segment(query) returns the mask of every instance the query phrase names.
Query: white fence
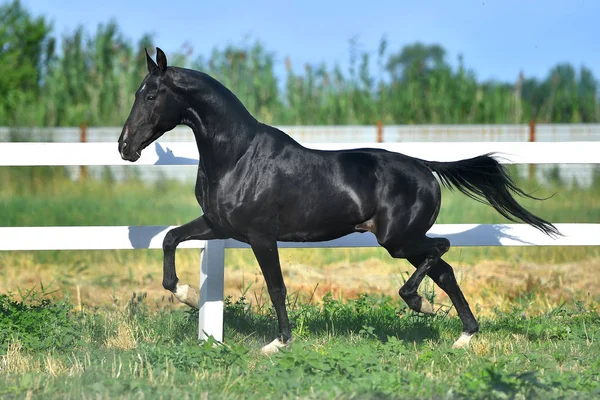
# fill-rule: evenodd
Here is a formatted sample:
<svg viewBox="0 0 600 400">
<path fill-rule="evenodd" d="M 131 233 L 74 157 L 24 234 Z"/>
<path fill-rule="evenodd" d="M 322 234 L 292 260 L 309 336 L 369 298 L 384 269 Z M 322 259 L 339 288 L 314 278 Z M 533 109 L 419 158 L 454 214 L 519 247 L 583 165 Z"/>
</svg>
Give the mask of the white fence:
<svg viewBox="0 0 600 400">
<path fill-rule="evenodd" d="M 600 141 L 600 124 L 537 124 L 532 133 L 532 127 L 526 124 L 472 124 L 468 125 L 386 125 L 379 127 L 375 125 L 335 126 L 277 126 L 282 130 L 300 142 L 313 143 L 367 143 L 381 141 L 385 143 L 434 142 L 555 142 Z M 115 143 L 120 134 L 122 127 L 92 127 L 18 128 L 0 127 L 0 142 L 106 142 Z M 158 168 L 147 169 L 129 168 L 119 165 L 103 166 L 101 164 L 87 168 L 88 176 L 97 178 L 108 175 L 117 181 L 126 180 L 133 173 L 143 181 L 154 182 L 165 177 L 185 182 L 193 182 L 196 172 L 192 169 L 164 165 Z M 574 183 L 582 187 L 590 186 L 595 172 L 593 166 L 580 164 L 564 164 L 556 163 L 552 165 L 540 165 L 533 171 L 523 165 L 517 166 L 517 173 L 525 178 L 533 173 L 540 182 L 545 182 L 549 173 L 553 174 L 557 168 L 559 177 L 568 185 Z M 189 127 L 179 126 L 168 133 L 168 140 L 172 142 L 186 142 L 195 140 Z M 67 166 L 70 178 L 78 181 L 81 169 L 76 166 Z"/>
<path fill-rule="evenodd" d="M 453 161 L 489 152 L 501 153 L 503 163 L 540 164 L 600 164 L 600 142 L 524 142 L 372 143 L 306 143 L 309 147 L 321 149 L 336 149 L 360 147 L 376 147 L 434 161 Z M 134 164 L 121 160 L 115 143 L 0 143 L 0 166 L 139 165 L 198 165 L 198 155 L 195 143 L 166 143 L 160 141 L 144 151 L 141 158 Z M 160 250 L 164 236 L 170 227 L 166 226 L 88 226 L 84 227 L 0 227 L 0 250 L 94 250 L 151 248 Z M 427 233 L 431 236 L 443 236 L 448 238 L 453 246 L 600 246 L 600 223 L 581 224 L 560 223 L 555 225 L 566 236 L 555 239 L 549 238 L 526 224 L 437 224 Z M 224 253 L 226 248 L 241 248 L 249 245 L 233 240 L 216 240 L 208 242 L 196 241 L 183 242 L 180 247 L 203 249 L 200 279 L 200 303 L 199 338 L 205 338 L 209 335 L 222 342 L 223 337 L 223 305 Z M 356 233 L 332 241 L 312 243 L 279 243 L 280 247 L 295 248 L 356 247 L 378 247 L 374 235 Z"/>
</svg>

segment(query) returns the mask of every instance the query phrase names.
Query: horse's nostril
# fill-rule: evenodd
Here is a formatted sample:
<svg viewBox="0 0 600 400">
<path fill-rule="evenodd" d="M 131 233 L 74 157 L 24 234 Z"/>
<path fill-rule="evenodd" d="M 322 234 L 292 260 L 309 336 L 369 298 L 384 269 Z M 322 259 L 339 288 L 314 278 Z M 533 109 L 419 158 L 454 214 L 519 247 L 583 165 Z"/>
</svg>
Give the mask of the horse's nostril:
<svg viewBox="0 0 600 400">
<path fill-rule="evenodd" d="M 127 142 L 123 142 L 122 148 L 123 146 L 123 148 L 127 147 Z"/>
</svg>

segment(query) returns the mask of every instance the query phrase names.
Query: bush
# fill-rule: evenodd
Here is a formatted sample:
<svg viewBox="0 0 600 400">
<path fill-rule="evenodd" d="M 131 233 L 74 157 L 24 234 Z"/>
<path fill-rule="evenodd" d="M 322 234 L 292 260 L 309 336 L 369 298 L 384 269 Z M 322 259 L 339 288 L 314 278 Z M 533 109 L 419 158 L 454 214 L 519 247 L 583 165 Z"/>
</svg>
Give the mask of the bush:
<svg viewBox="0 0 600 400">
<path fill-rule="evenodd" d="M 72 312 L 72 306 L 67 299 L 59 300 L 44 298 L 35 292 L 31 291 L 20 301 L 16 300 L 11 293 L 0 295 L 0 352 L 6 353 L 9 341 L 19 340 L 25 350 L 37 351 L 51 349 L 63 350 L 72 348 L 81 343 L 81 327 L 76 316 Z"/>
</svg>

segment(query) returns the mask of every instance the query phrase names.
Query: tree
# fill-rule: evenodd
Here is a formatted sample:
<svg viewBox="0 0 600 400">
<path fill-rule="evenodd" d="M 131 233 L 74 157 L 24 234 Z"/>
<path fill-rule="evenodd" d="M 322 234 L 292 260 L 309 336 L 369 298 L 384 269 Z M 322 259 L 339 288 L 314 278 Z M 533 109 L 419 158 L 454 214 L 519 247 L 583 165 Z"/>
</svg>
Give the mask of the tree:
<svg viewBox="0 0 600 400">
<path fill-rule="evenodd" d="M 0 5 L 0 93 L 4 94 L 0 98 L 0 124 L 13 123 L 18 118 L 17 111 L 25 104 L 34 103 L 39 93 L 39 85 L 43 75 L 44 67 L 54 51 L 54 42 L 49 36 L 51 26 L 44 17 L 33 18 L 29 12 L 22 6 L 19 0 L 15 0 L 8 4 Z"/>
<path fill-rule="evenodd" d="M 441 67 L 446 66 L 445 59 L 446 52 L 439 44 L 427 45 L 417 42 L 415 44 L 404 46 L 399 53 L 390 55 L 387 64 L 387 69 L 392 76 L 393 80 L 406 82 L 407 80 L 417 78 L 424 81 L 428 78 L 432 71 Z"/>
<path fill-rule="evenodd" d="M 275 70 L 283 59 L 267 49 L 257 40 L 215 49 L 206 57 L 198 57 L 192 62 L 193 49 L 188 45 L 168 51 L 170 64 L 202 70 L 216 78 L 233 91 L 253 114 L 266 123 L 279 124 L 331 125 L 362 124 L 372 125 L 379 121 L 390 124 L 524 123 L 533 118 L 541 122 L 600 122 L 598 82 L 589 69 L 565 64 L 556 65 L 544 80 L 532 79 L 520 73 L 516 82 L 480 81 L 459 55 L 456 69 L 446 63 L 446 50 L 438 44 L 413 43 L 389 55 L 387 41 L 383 37 L 376 51 L 361 51 L 354 37 L 350 42 L 350 61 L 348 70 L 343 71 L 339 65 L 329 66 L 322 62 L 307 63 L 295 71 L 289 56 L 285 59 L 287 74 L 280 85 Z M 116 22 L 110 21 L 90 33 L 82 26 L 58 39 L 60 54 L 54 54 L 55 39 L 49 35 L 51 25 L 42 17 L 35 18 L 16 0 L 0 5 L 0 125 L 77 126 L 84 122 L 90 125 L 121 125 L 129 112 L 136 91 L 146 73 L 145 48 L 153 55 L 154 49 L 152 36 L 145 34 L 137 43 L 124 38 Z"/>
<path fill-rule="evenodd" d="M 579 74 L 579 79 L 577 85 L 577 96 L 579 107 L 579 114 L 582 122 L 591 122 L 600 121 L 600 115 L 598 105 L 598 84 L 594 77 L 592 71 L 582 65 Z"/>
</svg>

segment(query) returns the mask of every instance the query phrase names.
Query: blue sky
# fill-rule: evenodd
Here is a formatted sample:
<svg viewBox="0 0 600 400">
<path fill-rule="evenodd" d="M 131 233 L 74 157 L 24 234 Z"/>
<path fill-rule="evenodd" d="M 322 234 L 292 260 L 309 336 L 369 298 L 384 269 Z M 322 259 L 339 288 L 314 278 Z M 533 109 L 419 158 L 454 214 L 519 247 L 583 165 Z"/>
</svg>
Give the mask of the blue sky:
<svg viewBox="0 0 600 400">
<path fill-rule="evenodd" d="M 600 0 L 486 0 L 340 1 L 312 0 L 294 1 L 284 0 L 206 1 L 109 0 L 101 1 L 63 0 L 21 0 L 34 15 L 45 15 L 52 21 L 57 35 L 70 32 L 81 23 L 92 33 L 99 24 L 115 18 L 126 38 L 137 41 L 143 33 L 154 33 L 155 43 L 167 53 L 179 50 L 184 42 L 191 44 L 195 55 L 208 55 L 215 46 L 222 47 L 228 43 L 239 44 L 249 37 L 262 40 L 267 50 L 276 52 L 279 72 L 283 71 L 283 60 L 289 55 L 297 71 L 305 63 L 315 64 L 324 61 L 330 66 L 337 62 L 344 68 L 349 64 L 349 38 L 356 37 L 360 49 L 375 54 L 382 35 L 387 37 L 390 51 L 396 52 L 404 45 L 418 41 L 441 44 L 448 52 L 448 60 L 455 66 L 458 53 L 462 53 L 467 67 L 474 69 L 479 79 L 515 80 L 522 69 L 526 76 L 544 77 L 552 66 L 559 62 L 569 62 L 577 67 L 584 65 L 592 69 L 596 77 L 600 77 Z"/>
</svg>

